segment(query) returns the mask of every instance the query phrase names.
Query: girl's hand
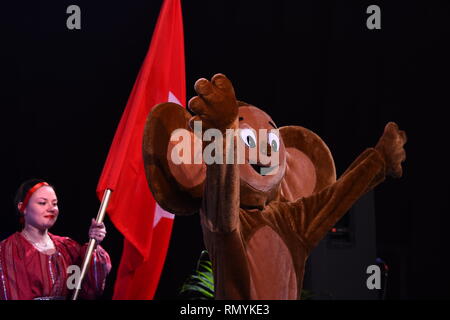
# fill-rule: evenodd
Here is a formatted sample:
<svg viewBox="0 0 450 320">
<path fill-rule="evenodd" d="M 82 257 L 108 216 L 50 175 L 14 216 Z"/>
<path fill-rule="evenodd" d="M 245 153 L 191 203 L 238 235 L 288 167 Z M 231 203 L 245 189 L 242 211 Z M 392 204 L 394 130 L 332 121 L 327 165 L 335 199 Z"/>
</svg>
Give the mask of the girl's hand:
<svg viewBox="0 0 450 320">
<path fill-rule="evenodd" d="M 95 239 L 97 243 L 101 243 L 105 237 L 106 235 L 106 229 L 104 223 L 102 223 L 98 224 L 95 220 L 96 219 L 92 219 L 91 225 L 89 231 L 89 238 L 94 239 Z"/>
</svg>

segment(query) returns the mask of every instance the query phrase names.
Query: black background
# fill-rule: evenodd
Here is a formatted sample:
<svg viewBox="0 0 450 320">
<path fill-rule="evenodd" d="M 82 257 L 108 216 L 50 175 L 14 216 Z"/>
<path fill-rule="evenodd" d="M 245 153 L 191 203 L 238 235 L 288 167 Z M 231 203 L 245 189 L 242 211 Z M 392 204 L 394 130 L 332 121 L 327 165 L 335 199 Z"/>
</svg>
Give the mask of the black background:
<svg viewBox="0 0 450 320">
<path fill-rule="evenodd" d="M 375 145 L 387 121 L 395 121 L 408 134 L 407 155 L 403 179 L 389 179 L 375 190 L 375 200 L 378 254 L 391 268 L 387 299 L 448 299 L 450 286 L 448 229 L 450 225 L 448 198 L 448 142 L 446 110 L 449 106 L 448 51 L 450 6 L 449 1 L 255 1 L 183 1 L 187 92 L 188 99 L 194 95 L 193 86 L 196 79 L 223 72 L 233 81 L 238 99 L 257 105 L 270 114 L 278 126 L 294 124 L 310 128 L 322 137 L 333 152 L 338 175 L 367 147 Z M 99 204 L 95 194 L 95 189 L 114 134 L 149 44 L 162 1 L 19 1 L 2 2 L 0 15 L 1 39 L 1 197 L 2 208 L 0 234 L 2 239 L 14 232 L 17 224 L 13 206 L 13 194 L 23 180 L 33 177 L 41 177 L 54 184 L 59 196 L 61 217 L 51 232 L 86 242 L 90 219 L 96 215 Z M 156 299 L 177 299 L 180 285 L 192 270 L 203 246 L 198 216 L 176 218 L 171 243 Z M 109 252 L 117 269 L 120 259 L 122 238 L 107 218 L 108 236 L 103 245 Z M 381 7 L 381 30 L 368 30 L 366 7 L 375 3 Z M 66 9 L 71 3 L 81 7 L 81 30 L 68 30 Z M 108 281 L 104 299 L 110 299 L 115 276 L 115 268 Z"/>
</svg>

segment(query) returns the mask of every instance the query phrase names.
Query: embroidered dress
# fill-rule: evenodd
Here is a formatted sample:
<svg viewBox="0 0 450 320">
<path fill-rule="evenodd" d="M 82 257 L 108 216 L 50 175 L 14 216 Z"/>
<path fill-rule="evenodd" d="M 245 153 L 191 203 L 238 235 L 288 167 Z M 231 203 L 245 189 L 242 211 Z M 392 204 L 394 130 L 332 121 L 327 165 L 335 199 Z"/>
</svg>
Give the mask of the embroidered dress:
<svg viewBox="0 0 450 320">
<path fill-rule="evenodd" d="M 58 236 L 48 233 L 56 248 L 50 255 L 37 250 L 21 233 L 17 232 L 0 243 L 0 300 L 30 300 L 38 298 L 42 300 L 53 299 L 68 299 L 73 291 L 68 289 L 67 283 L 68 277 L 73 276 L 73 272 L 67 271 L 69 266 L 76 265 L 80 268 L 87 248 L 87 244 L 82 246 L 70 238 Z M 83 282 L 80 294 L 80 299 L 97 299 L 103 292 L 106 278 L 111 268 L 111 263 L 109 255 L 99 244 L 94 251 L 90 266 Z M 75 282 L 69 280 L 69 284 Z"/>
</svg>

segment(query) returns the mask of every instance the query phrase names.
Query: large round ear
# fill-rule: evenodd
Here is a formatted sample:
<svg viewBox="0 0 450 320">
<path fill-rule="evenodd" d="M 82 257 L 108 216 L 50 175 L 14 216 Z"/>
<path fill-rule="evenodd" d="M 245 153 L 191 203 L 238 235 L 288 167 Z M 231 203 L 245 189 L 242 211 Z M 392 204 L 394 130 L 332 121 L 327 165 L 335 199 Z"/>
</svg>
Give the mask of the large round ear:
<svg viewBox="0 0 450 320">
<path fill-rule="evenodd" d="M 163 209 L 174 214 L 187 215 L 197 212 L 200 208 L 204 182 L 206 175 L 206 168 L 203 162 L 196 164 L 191 156 L 195 156 L 193 146 L 195 141 L 200 144 L 199 152 L 201 153 L 201 140 L 195 136 L 188 124 L 191 115 L 182 107 L 174 103 L 165 103 L 154 106 L 148 116 L 145 126 L 143 138 L 143 156 L 147 182 L 156 201 Z"/>
<path fill-rule="evenodd" d="M 286 172 L 281 184 L 281 195 L 289 201 L 294 201 L 301 197 L 308 196 L 323 189 L 336 181 L 336 174 L 334 161 L 329 149 L 322 139 L 313 132 L 305 128 L 298 126 L 288 126 L 278 129 L 283 140 L 286 151 Z"/>
</svg>

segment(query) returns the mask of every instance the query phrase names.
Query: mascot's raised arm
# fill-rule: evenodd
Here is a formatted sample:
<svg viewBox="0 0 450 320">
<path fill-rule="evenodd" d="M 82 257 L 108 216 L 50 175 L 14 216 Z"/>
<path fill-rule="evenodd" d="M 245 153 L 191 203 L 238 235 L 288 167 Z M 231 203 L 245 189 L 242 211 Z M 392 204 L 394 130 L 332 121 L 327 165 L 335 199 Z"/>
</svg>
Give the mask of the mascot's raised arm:
<svg viewBox="0 0 450 320">
<path fill-rule="evenodd" d="M 233 84 L 223 74 L 216 74 L 211 80 L 199 79 L 195 85 L 196 96 L 189 101 L 189 108 L 195 113 L 194 117 L 182 107 L 173 103 L 165 103 L 154 107 L 148 117 L 143 138 L 143 155 L 148 182 L 155 199 L 164 210 L 181 215 L 200 213 L 205 245 L 213 263 L 216 299 L 300 299 L 305 263 L 310 252 L 334 225 L 362 195 L 383 181 L 386 176 L 401 177 L 405 152 L 406 135 L 392 122 L 388 123 L 376 146 L 365 150 L 337 180 L 333 158 L 327 146 L 318 135 L 301 126 L 289 126 L 278 128 L 270 116 L 256 107 L 236 100 Z"/>
</svg>

